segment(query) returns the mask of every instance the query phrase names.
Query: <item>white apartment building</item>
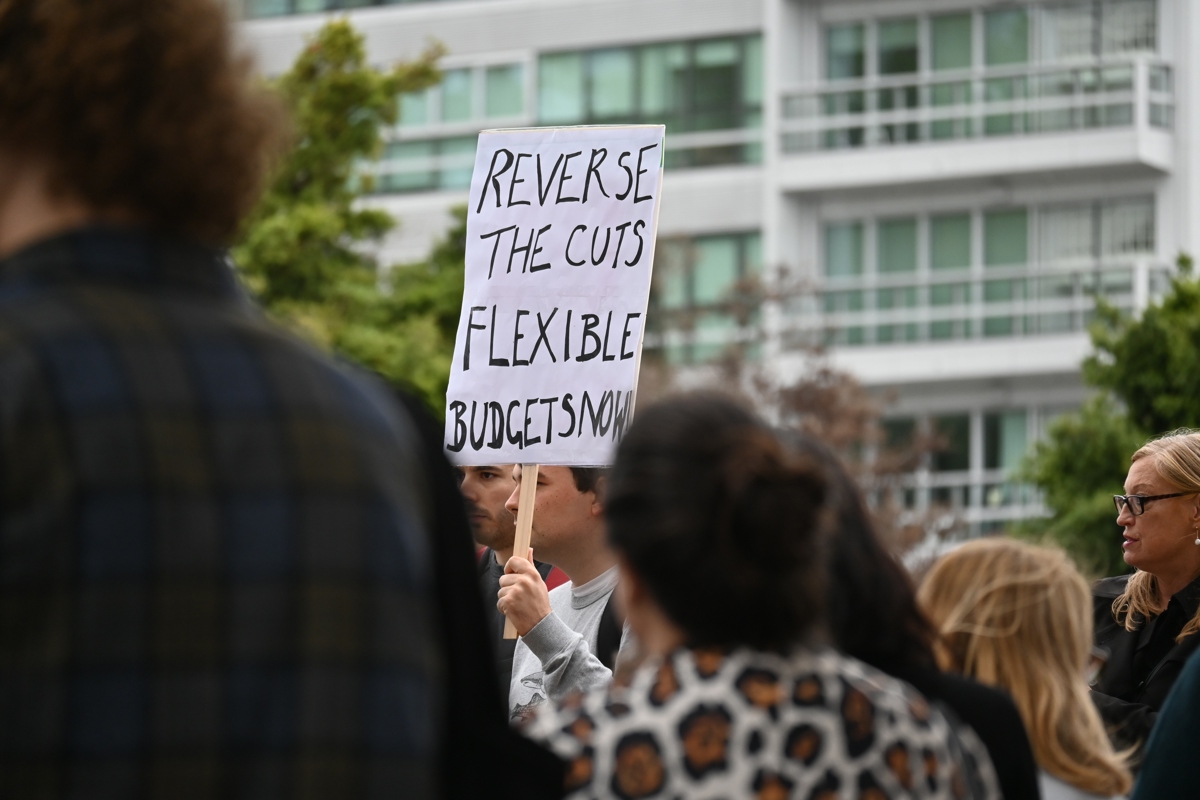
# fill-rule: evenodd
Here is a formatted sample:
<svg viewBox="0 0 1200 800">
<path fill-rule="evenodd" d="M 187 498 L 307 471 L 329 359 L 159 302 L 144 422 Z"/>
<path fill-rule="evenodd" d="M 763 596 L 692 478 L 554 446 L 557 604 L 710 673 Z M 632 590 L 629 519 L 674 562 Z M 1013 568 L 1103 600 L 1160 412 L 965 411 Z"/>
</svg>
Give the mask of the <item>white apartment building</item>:
<svg viewBox="0 0 1200 800">
<path fill-rule="evenodd" d="M 1086 329 L 1096 292 L 1123 308 L 1138 309 L 1164 290 L 1179 252 L 1200 253 L 1193 219 L 1200 201 L 1200 161 L 1190 147 L 1200 129 L 1200 65 L 1190 43 L 1200 42 L 1200 4 L 1179 0 L 396 0 L 242 0 L 245 34 L 269 74 L 287 69 L 309 34 L 333 14 L 346 14 L 366 36 L 371 59 L 380 64 L 413 57 L 433 38 L 448 46 L 441 85 L 402 100 L 402 118 L 377 169 L 377 202 L 403 221 L 385 245 L 386 259 L 419 259 L 449 223 L 448 209 L 465 202 L 478 130 L 496 127 L 644 122 L 667 124 L 667 156 L 653 305 L 662 357 L 681 366 L 704 364 L 736 339 L 783 381 L 804 367 L 797 342 L 824 339 L 835 362 L 890 401 L 886 429 L 897 441 L 919 430 L 940 432 L 950 444 L 915 474 L 896 500 L 916 512 L 947 505 L 978 532 L 1039 512 L 1035 496 L 1011 480 L 1011 471 L 1051 417 L 1078 406 L 1085 395 L 1078 366 L 1089 348 Z M 755 274 L 772 292 L 748 313 L 730 308 L 731 291 Z"/>
</svg>

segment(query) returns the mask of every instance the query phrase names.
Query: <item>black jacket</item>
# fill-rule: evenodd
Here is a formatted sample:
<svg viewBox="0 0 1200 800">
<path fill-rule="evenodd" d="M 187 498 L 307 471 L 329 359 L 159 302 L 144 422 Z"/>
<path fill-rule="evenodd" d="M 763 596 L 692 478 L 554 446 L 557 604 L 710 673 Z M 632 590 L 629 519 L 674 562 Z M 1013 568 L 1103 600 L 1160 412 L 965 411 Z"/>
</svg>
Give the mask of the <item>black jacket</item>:
<svg viewBox="0 0 1200 800">
<path fill-rule="evenodd" d="M 1095 644 L 1108 653 L 1107 661 L 1093 687 L 1092 697 L 1118 747 L 1141 746 L 1147 739 L 1165 699 L 1188 658 L 1200 644 L 1200 635 L 1193 635 L 1176 644 L 1175 638 L 1200 607 L 1200 578 L 1171 598 L 1166 611 L 1131 632 L 1115 620 L 1112 610 L 1113 600 L 1125 591 L 1129 575 L 1101 579 L 1093 586 Z"/>
<path fill-rule="evenodd" d="M 983 685 L 962 676 L 948 674 L 931 667 L 886 665 L 884 671 L 910 684 L 932 701 L 940 701 L 957 715 L 958 720 L 971 727 L 985 746 L 997 775 L 1003 797 L 1007 800 L 1037 800 L 1040 796 L 1037 767 L 1022 719 L 1011 697 L 1003 690 Z"/>
<path fill-rule="evenodd" d="M 507 685 L 503 690 L 494 680 L 495 651 L 490 627 L 477 591 L 477 565 L 473 563 L 474 544 L 455 475 L 442 450 L 442 430 L 417 399 L 400 392 L 398 398 L 412 416 L 423 445 L 421 454 L 430 478 L 428 499 L 434 515 L 435 533 L 430 543 L 435 571 L 435 597 L 445 659 L 444 668 L 448 687 L 447 729 L 444 733 L 439 769 L 444 799 L 483 798 L 490 800 L 550 800 L 563 797 L 564 765 L 557 757 L 517 733 L 507 723 Z"/>
</svg>

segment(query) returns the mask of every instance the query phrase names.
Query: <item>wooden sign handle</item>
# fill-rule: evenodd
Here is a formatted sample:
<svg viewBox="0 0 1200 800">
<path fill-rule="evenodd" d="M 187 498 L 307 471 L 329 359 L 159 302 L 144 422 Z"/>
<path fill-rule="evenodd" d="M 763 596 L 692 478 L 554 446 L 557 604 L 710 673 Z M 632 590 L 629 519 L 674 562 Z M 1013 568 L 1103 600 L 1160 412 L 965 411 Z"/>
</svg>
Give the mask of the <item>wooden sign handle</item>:
<svg viewBox="0 0 1200 800">
<path fill-rule="evenodd" d="M 539 465 L 535 464 L 521 464 L 522 470 L 516 527 L 513 550 L 513 556 L 527 557 L 529 550 Z M 512 620 L 506 619 L 503 636 L 504 639 L 517 639 L 518 634 Z"/>
</svg>

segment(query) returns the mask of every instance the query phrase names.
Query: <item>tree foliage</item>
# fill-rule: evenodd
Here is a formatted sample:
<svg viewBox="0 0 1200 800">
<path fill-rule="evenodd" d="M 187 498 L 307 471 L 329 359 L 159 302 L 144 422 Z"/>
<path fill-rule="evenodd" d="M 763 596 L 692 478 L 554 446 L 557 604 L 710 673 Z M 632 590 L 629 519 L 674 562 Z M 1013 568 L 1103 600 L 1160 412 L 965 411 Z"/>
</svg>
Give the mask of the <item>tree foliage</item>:
<svg viewBox="0 0 1200 800">
<path fill-rule="evenodd" d="M 1092 329 L 1092 338 L 1097 352 L 1084 362 L 1084 376 L 1090 384 L 1108 391 L 1121 400 L 1133 422 L 1147 433 L 1162 433 L 1181 426 L 1200 427 L 1200 282 L 1191 277 L 1191 260 L 1183 256 L 1181 275 L 1173 281 L 1170 292 L 1157 304 L 1150 306 L 1137 320 L 1122 313 L 1110 305 L 1102 303 L 1098 306 L 1097 323 Z"/>
<path fill-rule="evenodd" d="M 317 345 L 339 353 L 374 370 L 395 385 L 411 388 L 440 414 L 443 403 L 462 288 L 463 216 L 425 262 L 390 268 L 382 281 L 373 246 L 397 223 L 388 213 L 359 202 L 371 187 L 370 178 L 361 175 L 361 166 L 380 155 L 384 130 L 398 121 L 398 96 L 436 83 L 441 48 L 431 47 L 418 59 L 381 72 L 367 63 L 363 39 L 346 20 L 328 23 L 309 41 L 290 70 L 274 82 L 292 115 L 293 147 L 281 163 L 261 203 L 248 220 L 233 255 L 248 286 L 277 320 Z"/>
<path fill-rule="evenodd" d="M 1039 533 L 1067 548 L 1083 566 L 1100 574 L 1117 574 L 1129 571 L 1121 556 L 1119 530 L 1111 497 L 1123 485 L 1132 453 L 1151 437 L 1184 426 L 1200 426 L 1200 282 L 1191 275 L 1189 258 L 1180 256 L 1180 274 L 1174 279 L 1167 294 L 1136 318 L 1101 300 L 1090 332 L 1095 351 L 1084 363 L 1084 381 L 1100 391 L 1076 414 L 1063 416 L 1051 424 L 1043 441 L 1035 445 L 1023 469 L 1023 477 L 1041 488 L 1052 518 L 1025 524 L 1023 531 Z"/>
</svg>

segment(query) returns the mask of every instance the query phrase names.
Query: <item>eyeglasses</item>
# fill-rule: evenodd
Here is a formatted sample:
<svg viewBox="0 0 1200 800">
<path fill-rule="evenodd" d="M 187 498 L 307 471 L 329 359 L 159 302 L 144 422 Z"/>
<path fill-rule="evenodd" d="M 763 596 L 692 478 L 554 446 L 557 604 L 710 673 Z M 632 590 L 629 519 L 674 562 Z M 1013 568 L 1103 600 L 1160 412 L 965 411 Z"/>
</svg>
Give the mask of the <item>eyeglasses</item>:
<svg viewBox="0 0 1200 800">
<path fill-rule="evenodd" d="M 1133 516 L 1139 516 L 1143 514 L 1145 510 L 1145 504 L 1155 500 L 1173 498 L 1196 493 L 1187 493 L 1185 492 L 1152 496 L 1134 495 L 1114 495 L 1113 498 L 1116 509 L 1119 515 L 1123 511 L 1126 505 L 1128 505 L 1130 512 Z"/>
</svg>

